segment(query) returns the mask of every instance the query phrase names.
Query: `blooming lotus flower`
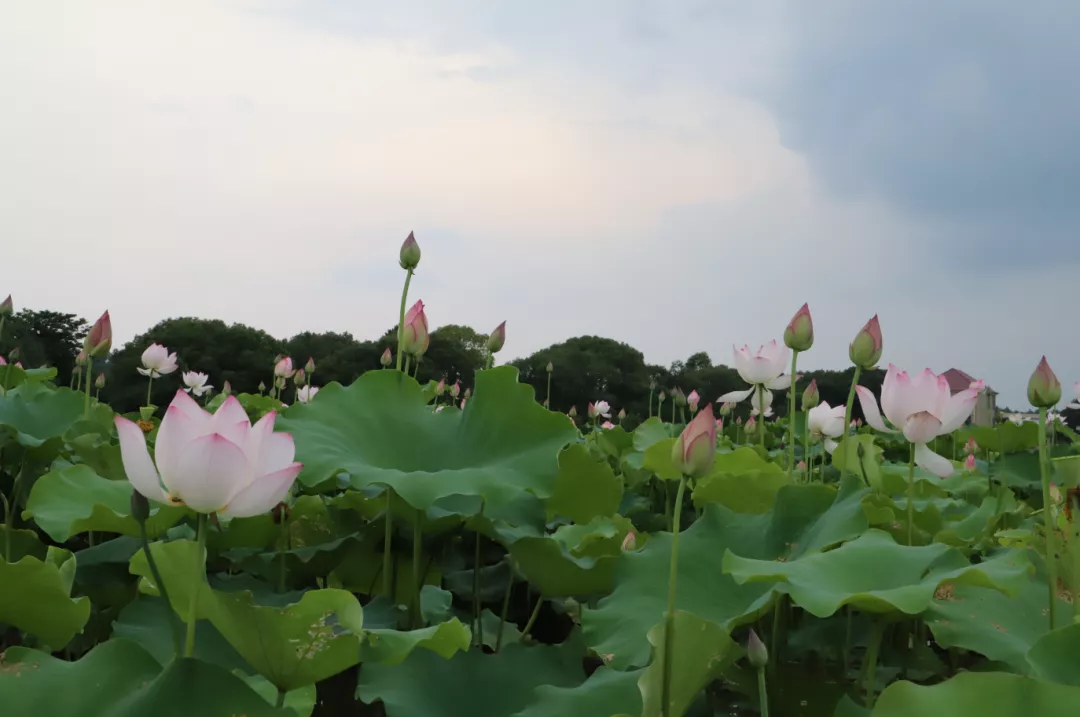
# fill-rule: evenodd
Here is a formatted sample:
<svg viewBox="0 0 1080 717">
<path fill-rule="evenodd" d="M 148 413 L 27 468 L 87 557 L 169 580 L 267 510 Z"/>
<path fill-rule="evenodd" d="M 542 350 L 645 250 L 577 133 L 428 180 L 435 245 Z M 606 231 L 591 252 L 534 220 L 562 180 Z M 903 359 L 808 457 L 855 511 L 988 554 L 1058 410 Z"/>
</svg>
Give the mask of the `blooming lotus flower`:
<svg viewBox="0 0 1080 717">
<path fill-rule="evenodd" d="M 589 418 L 594 419 L 598 417 L 610 418 L 610 407 L 608 402 L 601 400 L 594 404 L 590 402 L 588 409 Z"/>
<path fill-rule="evenodd" d="M 502 321 L 489 336 L 487 340 L 487 347 L 490 352 L 494 354 L 500 351 L 504 345 L 506 336 L 506 322 Z"/>
<path fill-rule="evenodd" d="M 186 372 L 182 374 L 182 379 L 186 387 L 182 390 L 186 393 L 193 393 L 197 396 L 201 396 L 212 389 L 212 385 L 207 385 L 208 376 L 204 373 L 198 372 Z"/>
<path fill-rule="evenodd" d="M 275 363 L 274 374 L 278 379 L 286 378 L 285 379 L 293 377 L 296 373 L 296 369 L 294 369 L 291 357 L 282 357 Z"/>
<path fill-rule="evenodd" d="M 978 445 L 974 437 L 969 437 L 969 438 L 965 445 L 965 452 L 969 454 L 974 454 L 978 449 Z"/>
<path fill-rule="evenodd" d="M 969 453 L 966 457 L 964 461 L 964 466 L 967 471 L 972 472 L 976 470 L 976 459 L 974 453 Z"/>
<path fill-rule="evenodd" d="M 696 390 L 692 390 L 692 392 L 687 396 L 687 400 L 690 410 L 692 413 L 697 411 L 700 398 L 699 394 Z"/>
<path fill-rule="evenodd" d="M 682 474 L 696 478 L 703 476 L 711 469 L 715 455 L 717 427 L 711 404 L 709 404 L 686 426 L 672 447 L 671 459 L 673 464 Z"/>
<path fill-rule="evenodd" d="M 717 400 L 721 402 L 739 402 L 752 397 L 753 411 L 771 416 L 772 390 L 781 390 L 789 388 L 791 384 L 791 376 L 782 374 L 788 359 L 789 349 L 774 340 L 760 348 L 752 355 L 748 346 L 738 349 L 733 347 L 735 367 L 742 379 L 752 387 L 743 391 L 733 391 L 725 394 Z"/>
<path fill-rule="evenodd" d="M 804 304 L 790 321 L 784 333 L 784 343 L 790 349 L 801 352 L 809 350 L 813 344 L 814 336 L 812 318 L 807 304 Z"/>
<path fill-rule="evenodd" d="M 137 368 L 138 372 L 143 375 L 155 378 L 172 373 L 178 368 L 177 359 L 177 354 L 174 352 L 170 354 L 165 346 L 156 343 L 145 349 L 141 356 L 142 368 Z"/>
<path fill-rule="evenodd" d="M 809 410 L 807 417 L 807 427 L 815 441 L 824 439 L 824 444 L 827 451 L 831 454 L 838 445 L 835 439 L 843 435 L 844 431 L 845 405 L 839 405 L 831 408 L 827 402 L 823 402 Z"/>
<path fill-rule="evenodd" d="M 101 356 L 107 354 L 111 348 L 112 340 L 112 332 L 111 321 L 108 310 L 94 323 L 84 341 L 83 349 L 89 357 Z"/>
<path fill-rule="evenodd" d="M 406 314 L 402 332 L 402 350 L 414 356 L 421 356 L 426 350 L 429 343 L 429 336 L 428 325 L 423 302 L 418 300 Z"/>
<path fill-rule="evenodd" d="M 613 423 L 609 421 L 605 421 L 605 422 L 601 424 L 601 428 L 607 430 L 613 429 L 615 426 Z"/>
<path fill-rule="evenodd" d="M 304 386 L 297 390 L 296 398 L 299 403 L 308 403 L 313 399 L 320 389 L 314 386 Z"/>
<path fill-rule="evenodd" d="M 167 410 L 158 430 L 154 459 L 148 452 L 143 432 L 136 424 L 120 416 L 114 418 L 119 437 L 123 466 L 134 489 L 150 500 L 172 505 L 184 505 L 198 513 L 219 513 L 231 517 L 248 517 L 267 513 L 287 495 L 303 465 L 294 461 L 294 443 L 290 434 L 273 432 L 276 414 L 273 410 L 252 426 L 245 411 L 235 396 L 228 397 L 214 415 L 205 411 L 183 391 L 178 391 Z"/>
<path fill-rule="evenodd" d="M 636 549 L 636 536 L 633 530 L 631 529 L 624 538 L 621 545 L 621 549 L 624 551 L 632 551 Z"/>
<path fill-rule="evenodd" d="M 952 395 L 946 377 L 936 375 L 928 368 L 912 379 L 907 373 L 890 364 L 881 388 L 881 411 L 871 391 L 862 385 L 856 387 L 862 409 L 868 423 L 877 430 L 891 433 L 902 432 L 906 439 L 914 445 L 915 462 L 924 469 L 942 478 L 951 476 L 954 468 L 949 460 L 931 451 L 927 444 L 937 436 L 951 433 L 959 428 L 971 415 L 983 386 L 981 381 L 974 382 L 971 387 Z M 882 410 L 884 415 L 896 428 L 887 427 L 882 417 Z"/>
<path fill-rule="evenodd" d="M 393 356 L 389 347 L 384 350 L 384 351 L 380 358 L 380 364 L 384 367 L 389 367 L 393 362 Z"/>
</svg>

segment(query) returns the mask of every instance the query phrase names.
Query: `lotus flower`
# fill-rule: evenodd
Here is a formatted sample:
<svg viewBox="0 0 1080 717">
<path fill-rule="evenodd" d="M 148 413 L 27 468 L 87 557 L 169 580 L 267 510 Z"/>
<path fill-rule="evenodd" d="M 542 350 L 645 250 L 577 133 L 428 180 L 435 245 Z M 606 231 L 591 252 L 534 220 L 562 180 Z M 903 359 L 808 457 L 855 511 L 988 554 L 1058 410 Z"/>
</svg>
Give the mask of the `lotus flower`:
<svg viewBox="0 0 1080 717">
<path fill-rule="evenodd" d="M 790 321 L 784 333 L 784 343 L 789 348 L 801 352 L 809 350 L 813 346 L 814 336 L 812 318 L 807 304 L 804 304 Z"/>
<path fill-rule="evenodd" d="M 969 438 L 965 445 L 965 452 L 969 454 L 974 454 L 978 449 L 978 445 L 974 437 L 969 437 Z"/>
<path fill-rule="evenodd" d="M 299 403 L 308 403 L 313 399 L 320 389 L 314 386 L 304 386 L 297 390 L 296 398 Z"/>
<path fill-rule="evenodd" d="M 605 422 L 601 424 L 601 428 L 607 430 L 613 429 L 615 426 L 613 423 L 609 421 L 605 421 Z"/>
<path fill-rule="evenodd" d="M 198 372 L 186 372 L 182 374 L 182 379 L 186 387 L 182 390 L 186 393 L 194 393 L 195 396 L 201 396 L 212 389 L 212 385 L 207 385 L 208 376 L 204 373 Z"/>
<path fill-rule="evenodd" d="M 275 363 L 274 374 L 279 379 L 285 379 L 293 377 L 296 373 L 296 369 L 294 369 L 291 357 L 282 357 Z"/>
<path fill-rule="evenodd" d="M 115 417 L 124 468 L 134 488 L 147 499 L 172 505 L 184 505 L 198 513 L 219 513 L 231 517 L 248 517 L 267 513 L 287 495 L 303 465 L 294 461 L 294 444 L 290 434 L 273 432 L 276 414 L 273 410 L 252 426 L 245 411 L 235 396 L 229 396 L 214 415 L 206 411 L 182 391 L 178 391 L 167 410 L 158 430 L 154 459 L 149 455 L 142 430 L 134 423 L 120 416 Z"/>
<path fill-rule="evenodd" d="M 976 459 L 974 453 L 969 453 L 966 457 L 964 461 L 964 466 L 967 471 L 972 472 L 976 470 Z"/>
<path fill-rule="evenodd" d="M 632 529 L 627 533 L 622 542 L 621 547 L 622 551 L 632 551 L 636 549 L 636 535 Z"/>
<path fill-rule="evenodd" d="M 720 397 L 718 402 L 739 402 L 751 397 L 755 413 L 761 413 L 766 416 L 771 415 L 772 390 L 782 390 L 790 387 L 791 377 L 782 373 L 788 360 L 789 349 L 774 340 L 760 348 L 752 355 L 748 346 L 734 350 L 734 364 L 741 378 L 752 387 L 743 391 L 732 391 Z"/>
<path fill-rule="evenodd" d="M 170 354 L 165 346 L 156 343 L 145 349 L 141 356 L 142 368 L 137 368 L 138 372 L 143 375 L 155 378 L 172 373 L 178 368 L 176 352 Z"/>
<path fill-rule="evenodd" d="M 824 440 L 825 449 L 831 454 L 838 445 L 835 439 L 844 434 L 845 405 L 839 405 L 831 408 L 827 402 L 823 402 L 810 409 L 807 415 L 807 426 L 812 437 L 816 440 Z"/>
<path fill-rule="evenodd" d="M 601 400 L 594 404 L 590 402 L 588 409 L 588 414 L 589 418 L 594 419 L 598 417 L 610 418 L 610 407 L 608 402 Z"/>
<path fill-rule="evenodd" d="M 393 362 L 393 356 L 389 347 L 384 350 L 384 351 L 380 358 L 380 364 L 384 367 L 389 367 Z"/>
<path fill-rule="evenodd" d="M 697 411 L 700 398 L 699 394 L 696 390 L 692 390 L 692 392 L 687 396 L 687 400 L 690 410 L 692 413 Z"/>
<path fill-rule="evenodd" d="M 890 433 L 901 432 L 915 447 L 915 462 L 926 471 L 945 479 L 953 473 L 952 462 L 928 449 L 927 444 L 937 436 L 951 433 L 959 428 L 971 415 L 983 386 L 981 381 L 974 382 L 969 388 L 952 395 L 947 380 L 927 369 L 913 379 L 904 371 L 890 364 L 882 385 L 881 396 L 881 411 L 871 391 L 862 385 L 856 387 L 862 409 L 868 423 L 877 430 Z M 882 417 L 882 409 L 885 416 L 896 428 L 887 427 Z"/>
<path fill-rule="evenodd" d="M 399 250 L 399 264 L 402 268 L 410 271 L 416 268 L 421 258 L 421 251 L 415 239 L 413 232 L 410 232 Z"/>
<path fill-rule="evenodd" d="M 671 459 L 673 464 L 682 474 L 696 478 L 703 476 L 711 469 L 715 455 L 717 427 L 711 404 L 709 404 L 686 426 L 672 447 Z"/>
<path fill-rule="evenodd" d="M 1059 380 L 1050 367 L 1044 355 L 1030 379 L 1028 386 L 1028 395 L 1030 404 L 1038 408 L 1049 408 L 1055 406 L 1061 398 L 1061 386 Z"/>
<path fill-rule="evenodd" d="M 5 316 L 13 314 L 13 305 L 12 296 L 9 294 L 0 304 L 0 316 Z"/>
<path fill-rule="evenodd" d="M 402 350 L 414 356 L 420 356 L 425 352 L 429 344 L 429 337 L 428 324 L 422 301 L 417 301 L 406 314 L 402 334 Z"/>
<path fill-rule="evenodd" d="M 112 332 L 111 321 L 108 310 L 95 322 L 84 340 L 84 345 L 83 349 L 89 357 L 101 356 L 108 353 L 112 344 Z"/>
<path fill-rule="evenodd" d="M 455 399 L 460 395 L 461 389 L 459 380 L 454 382 L 456 383 L 452 385 L 449 390 L 451 397 Z"/>
<path fill-rule="evenodd" d="M 863 327 L 849 346 L 849 357 L 853 364 L 864 369 L 869 369 L 876 365 L 881 356 L 883 348 L 882 335 L 878 316 L 874 315 Z"/>
</svg>

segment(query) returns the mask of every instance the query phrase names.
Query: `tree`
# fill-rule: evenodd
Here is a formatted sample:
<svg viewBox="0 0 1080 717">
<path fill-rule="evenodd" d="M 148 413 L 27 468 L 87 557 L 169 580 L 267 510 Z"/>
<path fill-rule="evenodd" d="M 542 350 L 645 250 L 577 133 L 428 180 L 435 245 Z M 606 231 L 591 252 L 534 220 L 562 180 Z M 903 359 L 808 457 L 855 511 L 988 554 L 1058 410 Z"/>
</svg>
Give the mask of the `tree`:
<svg viewBox="0 0 1080 717">
<path fill-rule="evenodd" d="M 67 382 L 75 367 L 75 360 L 90 326 L 87 321 L 73 314 L 25 309 L 12 316 L 6 321 L 3 335 L 0 339 L 0 355 L 8 355 L 16 346 L 20 353 L 19 361 L 26 367 L 50 366 L 57 368 L 57 382 Z"/>
<path fill-rule="evenodd" d="M 302 367 L 310 356 L 315 361 L 316 369 L 313 384 L 320 386 L 335 381 L 344 385 L 350 384 L 360 375 L 368 370 L 379 368 L 379 358 L 382 350 L 376 342 L 356 340 L 350 333 L 338 333 L 332 332 L 320 333 L 304 332 L 293 337 L 286 342 L 285 350 L 293 359 L 295 367 Z"/>
</svg>

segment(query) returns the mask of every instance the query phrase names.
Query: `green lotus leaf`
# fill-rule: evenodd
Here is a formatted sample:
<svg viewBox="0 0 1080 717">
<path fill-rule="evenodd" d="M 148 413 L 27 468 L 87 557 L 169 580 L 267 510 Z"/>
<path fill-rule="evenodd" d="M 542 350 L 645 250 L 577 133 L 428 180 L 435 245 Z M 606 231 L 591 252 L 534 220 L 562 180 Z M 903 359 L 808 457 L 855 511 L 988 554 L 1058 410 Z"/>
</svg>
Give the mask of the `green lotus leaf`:
<svg viewBox="0 0 1080 717">
<path fill-rule="evenodd" d="M 1031 647 L 1026 656 L 1033 676 L 1053 682 L 1080 688 L 1080 624 L 1075 622 L 1046 633 Z"/>
<path fill-rule="evenodd" d="M 673 438 L 668 438 L 659 441 L 649 447 L 644 453 L 643 467 L 663 480 L 677 480 L 681 477 L 681 473 L 675 466 L 671 458 L 672 449 L 677 439 Z"/>
<path fill-rule="evenodd" d="M 609 518 L 597 518 L 586 525 L 566 525 L 558 528 L 553 535 L 520 537 L 513 541 L 505 540 L 517 568 L 544 597 L 576 596 L 606 594 L 612 589 L 615 566 L 621 554 L 621 542 L 631 527 L 630 522 L 621 516 Z M 509 531 L 503 530 L 500 534 L 507 535 Z"/>
<path fill-rule="evenodd" d="M 579 435 L 565 415 L 549 412 L 535 401 L 532 388 L 518 383 L 516 368 L 501 367 L 477 373 L 476 388 L 464 411 L 431 412 L 417 383 L 395 371 L 370 371 L 346 388 L 333 383 L 321 389 L 318 402 L 292 406 L 279 421 L 280 428 L 293 434 L 297 448 L 297 460 L 306 464 L 299 480 L 307 486 L 320 485 L 344 471 L 355 489 L 372 484 L 388 485 L 414 508 L 425 510 L 441 498 L 457 494 L 482 496 L 486 504 L 507 503 L 524 490 L 546 498 L 554 491 L 559 452 Z"/>
<path fill-rule="evenodd" d="M 868 612 L 918 614 L 930 607 L 938 587 L 944 584 L 971 584 L 1016 593 L 1027 579 L 1030 566 L 1023 552 L 1017 551 L 1004 552 L 973 566 L 960 551 L 941 544 L 925 546 L 901 546 L 887 533 L 877 530 L 868 530 L 856 539 L 830 551 L 806 555 L 798 559 L 782 562 L 739 557 L 729 547 L 724 556 L 722 568 L 740 584 L 756 582 L 783 583 L 793 602 L 817 617 L 828 617 L 847 604 Z"/>
<path fill-rule="evenodd" d="M 368 665 L 376 663 L 387 665 L 397 665 L 406 660 L 415 649 L 422 648 L 438 655 L 443 659 L 449 659 L 460 651 L 464 652 L 469 650 L 472 637 L 471 630 L 455 617 L 447 621 L 421 629 L 410 631 L 401 631 L 389 629 L 368 629 L 365 633 L 365 640 L 361 649 L 361 660 Z"/>
<path fill-rule="evenodd" d="M 58 442 L 76 422 L 82 419 L 84 408 L 84 396 L 67 388 L 47 388 L 31 383 L 26 383 L 0 396 L 0 426 L 20 444 L 28 448 L 41 448 L 47 441 Z"/>
<path fill-rule="evenodd" d="M 980 717 L 1016 717 L 1020 715 L 1036 715 L 1040 717 L 1073 717 L 1080 712 L 1080 688 L 999 672 L 965 672 L 943 683 L 926 687 L 903 681 L 892 684 L 882 693 L 872 713 L 872 717 L 912 717 L 916 715 L 976 715 Z"/>
<path fill-rule="evenodd" d="M 717 503 L 739 513 L 765 513 L 771 509 L 775 501 L 776 493 L 783 487 L 790 484 L 786 473 L 779 465 L 763 459 L 752 449 L 743 447 L 729 453 L 717 453 L 713 467 L 708 474 L 696 482 L 692 495 L 694 504 L 699 507 L 708 503 Z"/>
<path fill-rule="evenodd" d="M 980 451 L 989 450 L 999 453 L 1018 453 L 1037 448 L 1038 444 L 1039 426 L 1034 422 L 1025 422 L 1020 425 L 1007 421 L 991 426 L 970 426 L 962 429 L 958 432 L 957 439 L 958 443 L 965 444 L 969 438 L 973 437 L 978 445 Z"/>
<path fill-rule="evenodd" d="M 512 717 L 609 717 L 620 714 L 640 715 L 643 707 L 638 681 L 643 671 L 622 672 L 600 667 L 583 683 L 575 687 L 560 687 L 545 685 L 536 688 L 534 701 L 522 711 Z"/>
<path fill-rule="evenodd" d="M 559 473 L 556 479 L 554 492 L 547 504 L 551 515 L 562 515 L 577 523 L 587 523 L 597 516 L 612 516 L 618 509 L 624 488 L 606 461 L 595 461 L 583 444 L 572 444 L 559 455 Z"/>
<path fill-rule="evenodd" d="M 63 648 L 86 624 L 90 616 L 91 603 L 88 597 L 71 598 L 71 593 L 76 567 L 76 559 L 70 552 L 59 548 L 49 547 L 44 561 L 28 555 L 13 563 L 0 560 L 0 623 L 6 623 L 37 637 L 46 645 L 55 650 Z"/>
</svg>

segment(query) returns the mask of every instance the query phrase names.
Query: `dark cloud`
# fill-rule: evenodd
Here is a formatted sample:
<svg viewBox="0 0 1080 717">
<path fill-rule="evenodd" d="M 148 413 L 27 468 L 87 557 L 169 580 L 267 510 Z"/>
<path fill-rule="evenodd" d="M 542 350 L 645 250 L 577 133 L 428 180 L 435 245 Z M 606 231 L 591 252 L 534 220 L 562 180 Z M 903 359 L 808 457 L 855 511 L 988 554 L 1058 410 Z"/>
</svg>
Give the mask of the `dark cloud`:
<svg viewBox="0 0 1080 717">
<path fill-rule="evenodd" d="M 940 225 L 946 248 L 1010 262 L 1039 254 L 1031 249 L 1068 252 L 1069 258 L 1079 260 L 1080 194 L 1080 92 L 1074 78 L 1080 69 L 1080 44 L 1075 39 L 1080 23 L 1080 5 L 1070 0 L 1018 3 L 1005 0 L 895 0 L 888 2 L 833 0 L 790 4 L 786 25 L 790 43 L 779 83 L 765 100 L 776 113 L 783 143 L 806 156 L 815 175 L 838 195 L 876 198 Z"/>
</svg>

